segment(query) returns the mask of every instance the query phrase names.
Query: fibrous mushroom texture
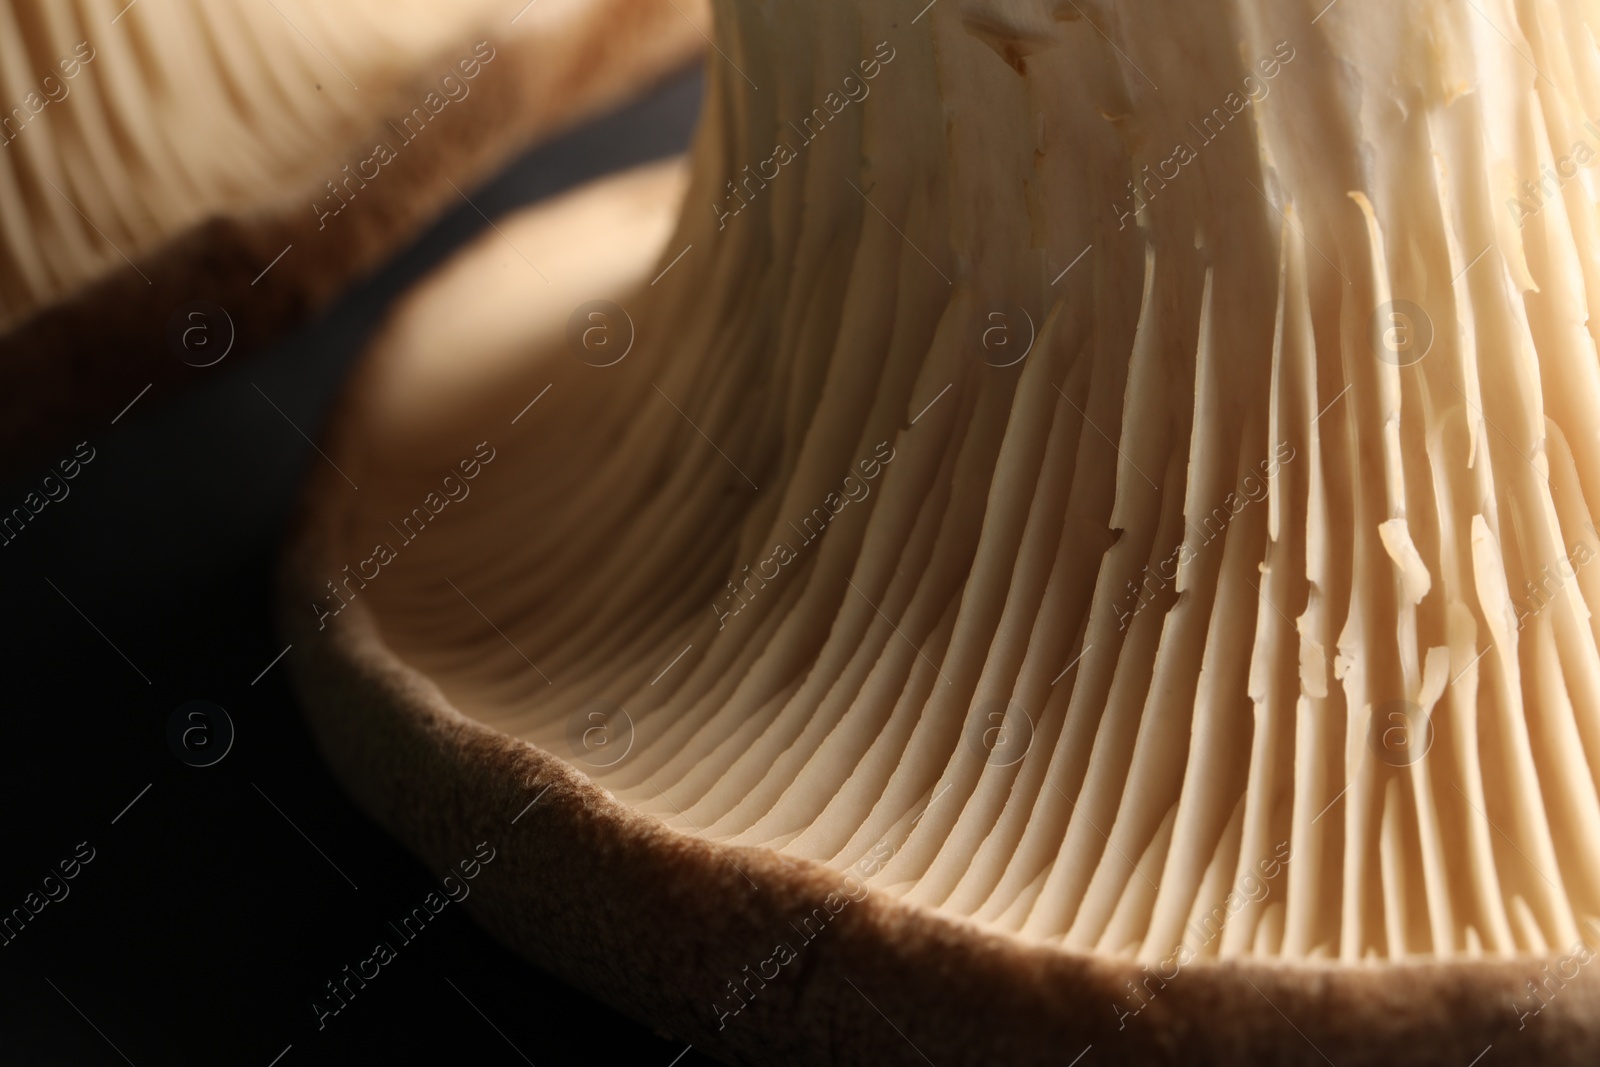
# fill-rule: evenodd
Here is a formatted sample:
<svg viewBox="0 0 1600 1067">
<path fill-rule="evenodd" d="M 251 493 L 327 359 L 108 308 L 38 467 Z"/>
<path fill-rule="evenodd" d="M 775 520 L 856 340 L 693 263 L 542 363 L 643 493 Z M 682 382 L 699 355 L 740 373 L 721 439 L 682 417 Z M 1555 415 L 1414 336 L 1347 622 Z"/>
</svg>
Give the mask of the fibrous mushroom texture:
<svg viewBox="0 0 1600 1067">
<path fill-rule="evenodd" d="M 0 230 L 0 327 L 139 255 L 209 216 L 258 209 L 282 195 L 347 177 L 338 164 L 360 165 L 372 146 L 352 159 L 333 159 L 376 124 L 397 88 L 418 75 L 422 62 L 439 59 L 438 73 L 470 93 L 471 85 L 439 46 L 460 40 L 508 5 L 488 0 L 450 5 L 354 3 L 331 5 L 278 0 L 271 4 L 243 4 L 218 0 L 149 0 L 140 4 L 16 2 L 0 5 L 0 70 L 4 71 L 0 185 L 8 223 Z M 478 68 L 494 49 L 487 44 L 481 53 L 463 52 Z M 416 135 L 427 124 L 413 120 Z"/>
<path fill-rule="evenodd" d="M 169 317 L 188 302 L 204 300 L 249 346 L 285 331 L 352 279 L 374 268 L 445 208 L 458 205 L 513 152 L 617 99 L 689 58 L 700 45 L 701 3 L 654 0 L 459 0 L 455 3 L 198 0 L 6 0 L 0 4 L 0 397 L 0 445 L 34 447 L 90 414 L 111 417 L 143 386 L 183 372 L 166 334 Z"/>
<path fill-rule="evenodd" d="M 567 316 L 596 276 L 533 289 L 515 313 L 549 319 L 542 348 L 516 356 L 533 407 L 447 385 L 441 347 L 494 348 L 498 326 L 473 313 L 466 274 L 391 331 L 424 392 L 366 398 L 368 439 L 335 453 L 362 489 L 347 506 L 351 558 L 376 539 L 391 549 L 359 586 L 333 574 L 312 614 L 324 625 L 354 597 L 374 613 L 386 642 L 468 716 L 568 758 L 621 800 L 689 834 L 820 861 L 893 895 L 1032 941 L 1114 956 L 1442 957 L 1555 953 L 1600 931 L 1600 658 L 1595 627 L 1600 376 L 1587 303 L 1600 289 L 1591 163 L 1600 147 L 1595 4 L 1348 0 L 1171 4 L 976 0 L 796 5 L 726 0 L 683 214 L 646 280 L 612 309 Z M 432 484 L 457 459 L 476 500 Z M 625 246 L 632 230 L 572 230 Z"/>
</svg>

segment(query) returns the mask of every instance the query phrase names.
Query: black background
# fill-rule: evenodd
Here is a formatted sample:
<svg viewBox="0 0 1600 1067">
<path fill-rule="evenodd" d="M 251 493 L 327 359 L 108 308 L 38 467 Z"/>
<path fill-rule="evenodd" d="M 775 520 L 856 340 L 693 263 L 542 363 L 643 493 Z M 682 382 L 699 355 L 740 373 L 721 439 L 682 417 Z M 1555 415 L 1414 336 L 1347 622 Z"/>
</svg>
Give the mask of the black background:
<svg viewBox="0 0 1600 1067">
<path fill-rule="evenodd" d="M 353 966 L 438 884 L 429 871 L 352 805 L 317 756 L 282 661 L 261 674 L 283 649 L 271 610 L 271 584 L 282 535 L 308 462 L 322 462 L 296 427 L 315 437 L 346 372 L 395 297 L 488 225 L 462 202 L 402 254 L 349 292 L 319 320 L 263 353 L 237 354 L 192 374 L 188 390 L 156 386 L 115 423 L 83 431 L 96 457 L 0 554 L 6 628 L 3 731 L 0 735 L 0 913 L 8 913 L 84 841 L 96 856 L 0 953 L 0 1062 L 26 1064 L 218 1063 L 263 1067 L 343 1063 L 630 1063 L 667 1067 L 687 1046 L 633 1022 L 524 962 L 487 937 L 461 908 L 451 904 L 320 1031 L 310 1003 L 346 964 Z M 645 100 L 529 153 L 470 196 L 492 218 L 609 171 L 677 152 L 688 144 L 702 89 L 697 72 L 674 77 Z M 189 699 L 212 700 L 226 709 L 238 733 L 225 759 L 206 769 L 180 763 L 165 740 L 171 712 Z M 8 510 L 38 486 L 53 464 L 4 478 L 0 510 Z M 678 1067 L 712 1062 L 690 1049 Z"/>
</svg>

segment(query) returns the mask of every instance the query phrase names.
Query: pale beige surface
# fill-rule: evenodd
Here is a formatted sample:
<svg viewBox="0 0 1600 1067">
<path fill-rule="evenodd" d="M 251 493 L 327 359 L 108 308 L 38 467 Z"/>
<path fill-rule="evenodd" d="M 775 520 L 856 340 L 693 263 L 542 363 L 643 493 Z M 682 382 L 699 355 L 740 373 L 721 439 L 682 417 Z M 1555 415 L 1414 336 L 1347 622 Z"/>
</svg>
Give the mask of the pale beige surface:
<svg viewBox="0 0 1600 1067">
<path fill-rule="evenodd" d="M 192 379 L 169 332 L 172 318 L 198 300 L 211 305 L 212 331 L 234 330 L 236 359 L 302 322 L 352 281 L 379 267 L 443 211 L 457 206 L 515 153 L 639 92 L 694 58 L 709 16 L 702 0 L 474 0 L 462 4 L 213 0 L 142 0 L 125 8 L 12 0 L 0 10 L 0 87 L 20 109 L 0 131 L 0 454 L 18 463 L 56 439 L 115 416 L 140 389 Z"/>
<path fill-rule="evenodd" d="M 1199 958 L 1182 999 L 1151 997 L 1152 1061 L 1201 1062 L 1290 1018 L 1338 1063 L 1469 1060 L 1487 1044 L 1555 1063 L 1594 1057 L 1592 973 L 1563 980 L 1555 1008 L 1519 1027 L 1524 987 L 1600 943 L 1600 657 L 1588 605 L 1600 598 L 1591 499 L 1600 460 L 1597 366 L 1587 316 L 1597 238 L 1585 182 L 1571 182 L 1518 226 L 1504 201 L 1600 109 L 1591 4 L 1516 9 L 1396 8 L 1340 3 L 1093 8 L 1098 28 L 1045 4 L 940 3 L 915 25 L 902 13 L 841 4 L 802 14 L 770 4 L 720 5 L 720 48 L 682 218 L 648 265 L 636 209 L 644 177 L 588 192 L 503 227 L 510 241 L 585 285 L 533 290 L 518 320 L 499 307 L 488 237 L 402 308 L 350 390 L 331 454 L 362 490 L 320 476 L 313 524 L 291 567 L 290 626 L 310 639 L 342 572 L 387 539 L 398 549 L 304 661 L 311 678 L 346 678 L 350 663 L 427 691 L 357 700 L 377 752 L 355 754 L 356 727 L 310 690 L 330 751 L 365 800 L 414 841 L 439 829 L 384 782 L 407 759 L 427 791 L 471 790 L 470 747 L 491 776 L 565 760 L 624 806 L 579 789 L 555 817 L 594 821 L 594 848 L 661 859 L 663 898 L 692 893 L 719 859 L 765 872 L 751 899 L 795 889 L 822 868 L 865 878 L 875 914 L 811 979 L 820 1001 L 770 1028 L 827 1035 L 848 959 L 933 943 L 968 946 L 1004 991 L 1051 989 L 1050 1019 L 1006 1019 L 1029 1034 L 1102 1035 L 1145 966 Z M 689 959 L 601 979 L 576 959 L 566 971 L 650 1017 L 697 1027 L 669 985 L 721 998 L 714 968 Z M 869 98 L 847 105 L 734 215 L 728 185 L 882 46 Z M 626 361 L 596 369 L 557 340 L 576 297 L 622 304 L 638 335 Z M 1129 217 L 1128 187 L 1239 86 L 1258 94 Z M 385 533 L 481 442 L 496 456 L 414 541 Z M 981 979 L 887 969 L 910 1012 Z M 993 311 L 1037 327 L 1033 348 L 1007 368 L 984 343 Z M 1390 301 L 1412 301 L 1434 335 L 1420 360 L 1384 330 Z M 492 922 L 542 962 L 583 948 L 519 928 L 511 888 Z M 584 243 L 557 238 L 610 203 L 619 217 Z M 1263 1062 L 1321 1062 L 1290 1030 Z M 981 1059 L 977 1024 L 942 1048 L 961 1061 Z M 804 545 L 794 526 L 830 505 L 827 534 Z M 828 505 L 852 471 L 871 493 Z M 615 944 L 634 929 L 596 902 Z M 777 576 L 744 584 L 785 543 Z M 548 886 L 574 924 L 586 905 Z M 1028 739 L 982 743 L 993 722 Z"/>
<path fill-rule="evenodd" d="M 128 266 L 208 217 L 272 212 L 288 201 L 305 213 L 324 200 L 331 211 L 342 205 L 325 183 L 341 186 L 352 169 L 373 158 L 375 135 L 402 154 L 450 109 L 471 110 L 477 80 L 504 48 L 538 41 L 546 51 L 547 91 L 557 87 L 590 23 L 616 12 L 591 0 L 542 0 L 519 15 L 527 0 L 456 0 L 448 5 L 418 0 L 350 0 L 335 4 L 288 0 L 140 0 L 134 5 L 8 0 L 0 9 L 0 98 L 8 124 L 0 132 L 0 331 L 107 271 Z M 405 120 L 412 105 L 425 110 L 408 131 L 383 131 L 382 119 Z M 358 198 L 367 181 L 356 181 L 340 194 Z M 381 164 L 366 170 L 373 182 L 385 177 Z M 396 95 L 415 86 L 415 100 Z"/>
</svg>

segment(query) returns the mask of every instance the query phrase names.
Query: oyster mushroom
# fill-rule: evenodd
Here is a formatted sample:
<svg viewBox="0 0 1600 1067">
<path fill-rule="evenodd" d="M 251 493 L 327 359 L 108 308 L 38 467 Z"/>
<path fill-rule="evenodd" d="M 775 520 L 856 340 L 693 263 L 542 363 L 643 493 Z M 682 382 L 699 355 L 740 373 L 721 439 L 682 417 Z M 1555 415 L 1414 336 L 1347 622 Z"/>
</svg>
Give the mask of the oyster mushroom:
<svg viewBox="0 0 1600 1067">
<path fill-rule="evenodd" d="M 0 442 L 13 451 L 71 431 L 65 422 L 113 415 L 144 385 L 210 359 L 234 337 L 244 345 L 278 335 L 327 300 L 341 285 L 376 266 L 512 152 L 612 102 L 689 58 L 701 44 L 702 5 L 645 0 L 554 0 L 316 4 L 298 0 L 140 0 L 127 4 L 9 0 L 0 9 L 0 391 L 7 398 Z M 184 309 L 200 311 L 197 333 L 184 334 Z"/>
<path fill-rule="evenodd" d="M 1600 383 L 1588 317 L 1596 250 L 1583 118 L 1600 113 L 1592 6 L 1320 3 L 831 3 L 815 9 L 720 2 L 709 92 L 677 223 L 674 172 L 630 174 L 518 218 L 506 230 L 550 260 L 550 286 L 513 286 L 496 273 L 508 253 L 494 234 L 417 289 L 375 343 L 334 422 L 285 571 L 283 606 L 301 687 L 328 758 L 367 809 L 435 863 L 488 836 L 511 858 L 478 898 L 482 922 L 533 959 L 655 1024 L 735 1062 L 1068 1063 L 1078 1055 L 1163 1063 L 1591 1062 L 1599 1049 L 1600 753 L 1594 508 Z"/>
</svg>

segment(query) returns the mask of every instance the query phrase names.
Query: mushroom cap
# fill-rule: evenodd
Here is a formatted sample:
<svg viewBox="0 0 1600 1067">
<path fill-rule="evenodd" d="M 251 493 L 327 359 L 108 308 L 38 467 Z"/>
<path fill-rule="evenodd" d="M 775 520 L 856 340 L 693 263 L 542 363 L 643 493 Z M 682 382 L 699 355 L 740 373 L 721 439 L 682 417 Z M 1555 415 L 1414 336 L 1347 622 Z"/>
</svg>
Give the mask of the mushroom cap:
<svg viewBox="0 0 1600 1067">
<path fill-rule="evenodd" d="M 356 2 L 331 5 L 292 0 L 262 6 L 226 0 L 146 0 L 124 8 L 10 0 L 0 7 L 0 81 L 5 87 L 0 133 L 0 392 L 6 398 L 0 447 L 10 455 L 43 447 L 87 420 L 112 415 L 150 381 L 177 380 L 210 353 L 188 352 L 172 320 L 197 307 L 216 320 L 208 332 L 233 338 L 235 352 L 276 337 L 313 313 L 347 283 L 375 267 L 512 154 L 614 103 L 693 56 L 703 42 L 693 18 L 705 22 L 704 5 L 645 0 L 545 0 L 531 9 L 507 0 L 470 0 L 453 4 Z"/>
<path fill-rule="evenodd" d="M 552 275 L 582 292 L 621 295 L 664 265 L 650 256 L 678 203 L 684 177 L 669 164 L 613 179 L 505 219 L 407 297 L 362 363 L 334 419 L 283 563 L 280 602 L 295 680 L 323 754 L 361 807 L 436 870 L 447 870 L 466 842 L 489 841 L 498 857 L 465 906 L 497 937 L 535 963 L 639 1019 L 732 1063 L 1058 1064 L 1092 1045 L 1131 1063 L 1239 1062 L 1460 1065 L 1493 1044 L 1536 1063 L 1589 1064 L 1600 1041 L 1600 983 L 1584 968 L 1526 1029 L 1514 1010 L 1569 954 L 1354 964 L 1244 957 L 1156 963 L 1033 943 L 844 877 L 838 869 L 763 847 L 720 843 L 637 810 L 591 779 L 593 746 L 536 745 L 471 717 L 385 637 L 378 592 L 401 573 L 375 580 L 324 626 L 309 606 L 329 602 L 328 579 L 343 579 L 376 524 L 367 507 L 398 517 L 403 512 L 373 500 L 417 501 L 485 433 L 498 453 L 472 483 L 475 494 L 515 493 L 514 453 L 500 435 L 533 414 L 582 420 L 549 379 L 574 357 L 550 332 L 561 325 L 508 270 L 513 246 L 601 251 L 606 262 L 574 263 L 570 255 Z M 728 985 L 772 963 L 779 943 L 797 946 L 803 961 L 728 1018 Z M 445 550 L 463 561 L 498 554 L 471 537 Z M 832 917 L 821 938 L 796 930 L 821 909 Z M 1135 1018 L 1131 986 L 1159 994 Z M 600 229 L 629 240 L 563 243 Z M 448 346 L 470 322 L 483 344 Z M 559 355 L 534 364 L 519 355 L 556 345 Z M 495 624 L 478 617 L 484 635 L 498 641 Z M 419 546 L 394 537 L 402 557 Z"/>
<path fill-rule="evenodd" d="M 1600 714 L 1586 479 L 1600 467 L 1594 342 L 1583 327 L 1593 243 L 1581 184 L 1561 187 L 1517 228 L 1495 206 L 1507 176 L 1571 134 L 1600 83 L 1554 42 L 1588 37 L 1586 10 L 1516 14 L 1527 57 L 1455 8 L 1237 4 L 1106 10 L 968 0 L 903 15 L 846 3 L 803 13 L 764 3 L 719 7 L 718 54 L 682 213 L 670 222 L 683 177 L 663 169 L 621 177 L 512 221 L 416 290 L 374 344 L 339 413 L 285 572 L 283 607 L 313 721 L 332 764 L 374 815 L 435 861 L 499 833 L 512 859 L 479 904 L 484 921 L 524 953 L 636 1014 L 735 1060 L 1063 1062 L 1090 1045 L 1137 1062 L 1471 1062 L 1492 1047 L 1547 1062 L 1589 1062 L 1600 1048 L 1592 944 L 1600 939 Z M 508 245 L 560 258 L 546 286 L 507 283 Z M 1546 142 L 1519 134 L 1536 114 Z"/>
</svg>

